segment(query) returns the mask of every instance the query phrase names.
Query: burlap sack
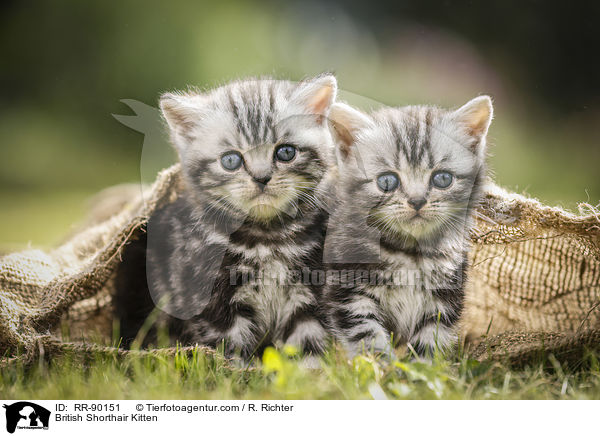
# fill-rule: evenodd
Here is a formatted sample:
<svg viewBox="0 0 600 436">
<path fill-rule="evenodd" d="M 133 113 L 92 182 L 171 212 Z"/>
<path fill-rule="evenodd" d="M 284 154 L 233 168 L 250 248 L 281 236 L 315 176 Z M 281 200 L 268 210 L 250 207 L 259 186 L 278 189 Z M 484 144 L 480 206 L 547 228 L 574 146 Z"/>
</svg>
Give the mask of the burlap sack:
<svg viewBox="0 0 600 436">
<path fill-rule="evenodd" d="M 600 297 L 600 213 L 587 205 L 582 206 L 582 215 L 574 215 L 557 208 L 546 207 L 535 200 L 507 192 L 490 183 L 483 203 L 478 211 L 477 226 L 474 230 L 466 309 L 461 329 L 468 343 L 481 342 L 471 352 L 473 357 L 482 360 L 506 359 L 510 363 L 521 364 L 542 353 L 552 353 L 574 362 L 581 358 L 585 350 L 600 348 L 600 310 L 596 310 Z M 125 245 L 136 238 L 149 217 L 157 207 L 176 198 L 180 187 L 179 166 L 175 165 L 159 174 L 153 186 L 136 195 L 129 189 L 105 193 L 95 218 L 57 249 L 47 252 L 32 250 L 8 255 L 0 259 L 0 351 L 5 361 L 16 354 L 29 358 L 42 352 L 48 355 L 65 350 L 90 351 L 90 345 L 63 342 L 55 332 L 60 320 L 67 319 L 84 338 L 87 330 L 99 331 L 110 337 L 111 319 L 111 282 L 121 260 L 120 255 Z M 108 350 L 100 346 L 91 349 Z"/>
</svg>

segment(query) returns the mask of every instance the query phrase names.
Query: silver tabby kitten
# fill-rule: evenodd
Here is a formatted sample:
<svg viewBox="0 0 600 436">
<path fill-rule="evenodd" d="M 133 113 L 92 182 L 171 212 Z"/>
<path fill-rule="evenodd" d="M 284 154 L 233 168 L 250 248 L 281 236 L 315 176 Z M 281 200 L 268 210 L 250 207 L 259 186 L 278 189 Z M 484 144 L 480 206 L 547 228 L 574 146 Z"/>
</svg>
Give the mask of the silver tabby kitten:
<svg viewBox="0 0 600 436">
<path fill-rule="evenodd" d="M 298 83 L 270 80 L 248 80 L 231 83 L 207 93 L 168 94 L 161 97 L 161 108 L 180 158 L 185 190 L 175 202 L 156 213 L 148 223 L 147 275 L 153 300 L 167 301 L 162 308 L 171 315 L 170 328 L 181 342 L 214 345 L 224 343 L 227 354 L 238 353 L 247 358 L 271 343 L 293 343 L 306 353 L 320 353 L 328 336 L 321 306 L 321 288 L 302 281 L 297 273 L 306 268 L 316 268 L 322 258 L 322 247 L 327 217 L 324 207 L 330 184 L 330 167 L 334 160 L 334 143 L 328 127 L 327 116 L 336 94 L 337 85 L 334 76 L 324 75 Z"/>
<path fill-rule="evenodd" d="M 465 276 L 473 211 L 481 195 L 481 186 L 486 174 L 485 163 L 486 135 L 493 115 L 490 97 L 481 96 L 452 112 L 428 106 L 382 109 L 368 116 L 341 103 L 334 104 L 330 116 L 336 124 L 340 141 L 339 154 L 340 163 L 336 211 L 332 213 L 325 257 L 342 272 L 336 281 L 330 281 L 327 290 L 330 324 L 352 355 L 366 348 L 389 354 L 393 345 L 408 343 L 420 355 L 448 349 L 457 338 L 454 328 L 463 307 Z"/>
</svg>

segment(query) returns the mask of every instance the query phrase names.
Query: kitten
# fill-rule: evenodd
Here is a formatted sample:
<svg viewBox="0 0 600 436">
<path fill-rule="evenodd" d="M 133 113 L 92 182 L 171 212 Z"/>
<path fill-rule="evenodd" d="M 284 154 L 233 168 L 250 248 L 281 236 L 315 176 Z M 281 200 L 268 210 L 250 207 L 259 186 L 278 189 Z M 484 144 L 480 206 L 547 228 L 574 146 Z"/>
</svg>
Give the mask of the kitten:
<svg viewBox="0 0 600 436">
<path fill-rule="evenodd" d="M 382 109 L 369 116 L 341 103 L 336 103 L 329 114 L 338 127 L 340 179 L 337 183 L 338 204 L 331 216 L 326 246 L 326 261 L 335 264 L 342 273 L 334 281 L 329 278 L 326 293 L 329 304 L 329 318 L 336 335 L 353 355 L 365 349 L 388 354 L 397 343 L 408 343 L 419 355 L 432 354 L 436 349 L 447 350 L 455 343 L 457 336 L 454 328 L 461 314 L 473 211 L 482 195 L 482 183 L 486 175 L 485 159 L 486 137 L 492 117 L 492 105 L 489 97 L 481 95 L 457 110 L 449 111 L 427 106 Z"/>
<path fill-rule="evenodd" d="M 322 259 L 322 248 L 328 215 L 324 208 L 329 190 L 335 148 L 327 121 L 328 113 L 337 93 L 336 79 L 330 75 L 323 75 L 298 83 L 270 80 L 250 80 L 235 82 L 203 94 L 165 94 L 159 102 L 181 162 L 184 190 L 175 202 L 157 212 L 148 222 L 147 275 L 153 301 L 172 316 L 169 322 L 170 330 L 180 342 L 217 346 L 224 342 L 227 355 L 240 354 L 244 359 L 257 354 L 267 345 L 283 343 L 296 345 L 303 353 L 320 353 L 328 337 L 325 316 L 320 308 L 322 288 L 301 280 L 300 271 L 317 268 Z"/>
</svg>

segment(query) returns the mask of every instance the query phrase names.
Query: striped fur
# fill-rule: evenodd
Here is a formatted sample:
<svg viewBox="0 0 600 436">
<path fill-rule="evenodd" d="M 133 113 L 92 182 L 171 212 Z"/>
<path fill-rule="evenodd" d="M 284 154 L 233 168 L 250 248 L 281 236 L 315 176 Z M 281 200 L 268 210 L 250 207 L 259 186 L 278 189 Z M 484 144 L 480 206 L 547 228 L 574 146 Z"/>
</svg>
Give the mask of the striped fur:
<svg viewBox="0 0 600 436">
<path fill-rule="evenodd" d="M 231 83 L 206 94 L 166 94 L 160 102 L 182 165 L 185 189 L 177 201 L 158 211 L 149 221 L 147 239 L 147 271 L 150 295 L 169 314 L 171 330 L 179 341 L 217 346 L 224 342 L 226 352 L 248 358 L 270 344 L 290 343 L 307 353 L 321 352 L 328 337 L 324 312 L 320 309 L 322 288 L 290 280 L 298 270 L 317 267 L 322 258 L 322 247 L 328 216 L 324 207 L 329 191 L 334 149 L 333 140 L 325 121 L 336 94 L 336 82 L 333 76 L 324 75 L 298 83 L 272 80 L 249 80 Z M 225 169 L 220 160 L 222 155 L 233 150 L 240 152 L 244 164 L 234 171 Z M 279 144 L 290 144 L 297 148 L 296 156 L 289 162 L 277 161 L 274 153 Z"/>
<path fill-rule="evenodd" d="M 465 274 L 467 266 L 468 237 L 474 208 L 481 196 L 481 186 L 485 176 L 485 140 L 492 113 L 489 97 L 478 97 L 454 112 L 427 106 L 383 109 L 368 116 L 340 103 L 333 106 L 331 117 L 345 133 L 340 136 L 340 179 L 337 185 L 338 204 L 331 217 L 324 257 L 333 269 L 355 271 L 353 279 L 328 285 L 326 293 L 329 304 L 329 320 L 336 334 L 352 354 L 371 348 L 377 352 L 390 352 L 392 346 L 407 342 L 420 354 L 431 354 L 436 348 L 447 350 L 456 340 L 455 328 L 463 306 Z M 385 194 L 377 185 L 377 176 L 391 172 L 399 177 L 399 187 Z M 432 185 L 432 175 L 441 170 L 448 171 L 453 175 L 452 184 L 443 190 Z M 425 203 L 420 209 L 410 206 L 409 201 L 414 198 L 425 199 Z"/>
</svg>

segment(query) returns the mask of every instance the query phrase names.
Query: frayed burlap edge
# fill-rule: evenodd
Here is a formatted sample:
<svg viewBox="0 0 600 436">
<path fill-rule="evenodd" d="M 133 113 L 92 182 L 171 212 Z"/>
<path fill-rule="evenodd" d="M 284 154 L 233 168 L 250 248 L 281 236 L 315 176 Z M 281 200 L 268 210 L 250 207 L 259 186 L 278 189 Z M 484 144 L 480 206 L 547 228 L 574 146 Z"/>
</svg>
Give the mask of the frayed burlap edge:
<svg viewBox="0 0 600 436">
<path fill-rule="evenodd" d="M 596 357 L 600 351 L 600 329 L 590 329 L 585 331 L 568 334 L 552 332 L 506 332 L 481 340 L 479 344 L 470 351 L 469 356 L 473 359 L 483 362 L 498 362 L 515 369 L 521 369 L 530 365 L 542 363 L 551 368 L 555 366 L 555 362 L 572 370 L 586 368 L 593 352 Z"/>
</svg>

